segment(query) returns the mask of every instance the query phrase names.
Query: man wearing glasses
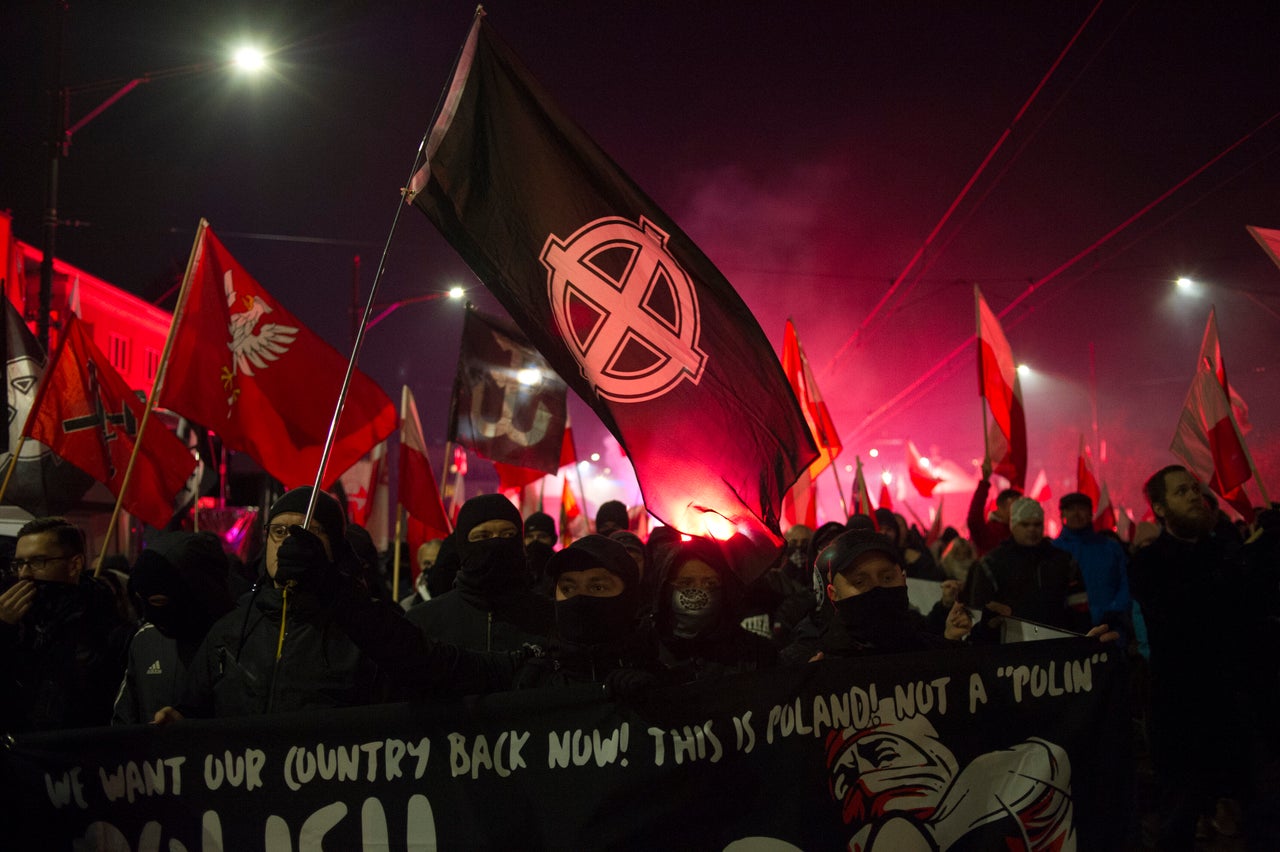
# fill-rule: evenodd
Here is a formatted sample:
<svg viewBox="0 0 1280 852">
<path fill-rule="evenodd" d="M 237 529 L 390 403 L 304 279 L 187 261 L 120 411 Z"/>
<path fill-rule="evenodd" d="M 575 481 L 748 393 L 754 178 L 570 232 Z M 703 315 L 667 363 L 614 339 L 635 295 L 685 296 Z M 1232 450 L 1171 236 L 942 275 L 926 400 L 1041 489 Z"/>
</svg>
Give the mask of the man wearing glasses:
<svg viewBox="0 0 1280 852">
<path fill-rule="evenodd" d="M 20 529 L 15 553 L 5 580 L 8 586 L 0 597 L 0 723 L 6 733 L 104 725 L 110 719 L 112 702 L 124 668 L 129 629 L 118 617 L 111 592 L 85 572 L 85 548 L 82 530 L 61 517 L 33 519 Z"/>
</svg>

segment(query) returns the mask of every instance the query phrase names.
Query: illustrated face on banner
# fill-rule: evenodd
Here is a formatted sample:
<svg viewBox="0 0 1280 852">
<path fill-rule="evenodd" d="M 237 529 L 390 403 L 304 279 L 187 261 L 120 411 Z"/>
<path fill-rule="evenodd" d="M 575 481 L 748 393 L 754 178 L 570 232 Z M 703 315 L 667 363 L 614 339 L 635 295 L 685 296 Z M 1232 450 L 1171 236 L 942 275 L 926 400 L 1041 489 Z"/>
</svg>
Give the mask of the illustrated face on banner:
<svg viewBox="0 0 1280 852">
<path fill-rule="evenodd" d="M 10 451 L 17 447 L 17 439 L 15 428 L 20 431 L 30 412 L 39 381 L 42 365 L 34 359 L 25 355 L 7 361 L 7 383 L 8 427 L 10 431 Z M 36 460 L 49 453 L 48 449 L 37 441 L 26 441 L 20 457 L 23 461 Z M 7 465 L 9 455 L 5 454 L 0 457 Z"/>
<path fill-rule="evenodd" d="M 891 703 L 881 702 L 881 718 L 893 720 L 863 731 L 847 730 L 836 735 L 842 743 L 828 759 L 830 773 L 829 788 L 833 797 L 842 804 L 842 817 L 846 823 L 877 819 L 891 812 L 909 812 L 923 819 L 931 815 L 957 772 L 957 763 L 952 753 L 938 738 L 937 732 L 927 718 L 919 715 L 896 721 Z"/>
</svg>

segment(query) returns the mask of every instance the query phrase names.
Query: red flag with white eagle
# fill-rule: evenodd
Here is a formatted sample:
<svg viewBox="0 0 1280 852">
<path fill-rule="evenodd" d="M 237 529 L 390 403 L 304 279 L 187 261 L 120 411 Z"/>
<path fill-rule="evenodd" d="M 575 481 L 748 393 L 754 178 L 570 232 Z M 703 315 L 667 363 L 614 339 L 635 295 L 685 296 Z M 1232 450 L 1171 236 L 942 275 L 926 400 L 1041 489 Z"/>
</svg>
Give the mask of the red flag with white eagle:
<svg viewBox="0 0 1280 852">
<path fill-rule="evenodd" d="M 158 381 L 156 404 L 206 426 L 218 434 L 229 449 L 245 453 L 287 487 L 314 483 L 349 360 L 307 328 L 242 267 L 202 220 L 198 232 L 187 279 L 175 310 L 171 354 Z M 388 396 L 365 374 L 355 371 L 322 483 L 326 487 L 396 429 L 396 408 Z"/>
<path fill-rule="evenodd" d="M 51 451 L 97 480 L 119 498 L 146 405 L 93 342 L 78 317 L 72 316 L 53 362 L 46 373 L 27 420 L 24 435 L 48 446 Z M 147 424 L 121 504 L 129 512 L 155 527 L 165 527 L 174 514 L 174 501 L 196 467 L 196 460 L 183 442 L 159 422 Z"/>
<path fill-rule="evenodd" d="M 974 291 L 977 320 L 979 391 L 990 411 L 992 422 L 986 438 L 986 453 L 994 472 L 1005 476 L 1015 488 L 1024 489 L 1027 463 L 1027 432 L 1021 392 L 1015 359 L 998 320 L 975 284 Z"/>
</svg>

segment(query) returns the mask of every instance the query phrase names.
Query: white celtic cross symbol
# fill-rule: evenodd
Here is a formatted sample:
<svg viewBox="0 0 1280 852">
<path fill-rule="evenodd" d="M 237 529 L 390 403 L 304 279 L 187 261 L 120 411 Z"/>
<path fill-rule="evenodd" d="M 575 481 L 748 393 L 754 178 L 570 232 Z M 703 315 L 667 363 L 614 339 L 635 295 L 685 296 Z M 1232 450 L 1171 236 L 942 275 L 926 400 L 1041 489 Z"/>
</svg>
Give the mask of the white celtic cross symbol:
<svg viewBox="0 0 1280 852">
<path fill-rule="evenodd" d="M 669 236 L 643 217 L 638 225 L 620 217 L 605 217 L 585 225 L 564 241 L 550 234 L 540 257 L 548 272 L 548 292 L 553 315 L 564 340 L 598 394 L 616 402 L 640 402 L 659 398 L 685 379 L 698 385 L 706 363 L 706 355 L 698 348 L 699 306 L 692 282 L 665 246 Z"/>
</svg>

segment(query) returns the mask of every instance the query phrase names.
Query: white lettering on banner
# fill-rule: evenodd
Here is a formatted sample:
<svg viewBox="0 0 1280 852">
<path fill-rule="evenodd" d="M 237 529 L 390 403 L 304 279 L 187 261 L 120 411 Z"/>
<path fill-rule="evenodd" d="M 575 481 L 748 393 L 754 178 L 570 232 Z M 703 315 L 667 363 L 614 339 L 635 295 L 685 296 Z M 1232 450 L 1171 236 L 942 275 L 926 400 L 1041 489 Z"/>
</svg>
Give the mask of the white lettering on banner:
<svg viewBox="0 0 1280 852">
<path fill-rule="evenodd" d="M 697 294 L 689 277 L 667 248 L 668 235 L 642 216 L 638 225 L 621 217 L 605 217 L 589 223 L 564 240 L 549 234 L 540 259 L 548 271 L 548 294 L 555 322 L 567 348 L 580 365 L 582 373 L 599 395 L 614 402 L 643 402 L 662 397 L 684 380 L 699 384 L 708 358 L 699 348 L 700 316 Z"/>
<path fill-rule="evenodd" d="M 108 822 L 96 821 L 89 824 L 75 848 L 107 850 L 111 852 L 154 852 L 162 848 L 185 852 L 235 852 L 224 847 L 221 817 L 216 811 L 205 811 L 202 816 L 199 846 L 171 836 L 166 848 L 161 846 L 164 835 L 163 824 L 149 820 L 140 830 L 136 844 L 132 844 L 120 829 Z M 264 825 L 262 850 L 268 852 L 321 852 L 326 835 L 348 815 L 348 805 L 340 801 L 321 807 L 305 818 L 299 831 L 297 846 L 293 844 L 292 832 L 288 822 L 277 814 L 268 816 Z M 434 814 L 428 797 L 414 793 L 406 804 L 405 852 L 427 852 L 438 848 Z M 365 800 L 361 809 L 361 852 L 387 852 L 391 851 L 385 811 L 380 800 L 371 797 Z"/>
<path fill-rule="evenodd" d="M 295 792 L 318 777 L 325 781 L 352 781 L 362 777 L 369 782 L 374 782 L 380 775 L 387 781 L 402 777 L 401 763 L 406 753 L 417 760 L 414 769 L 414 780 L 421 779 L 425 772 L 430 752 L 430 739 L 424 736 L 417 743 L 393 739 L 388 739 L 347 746 L 330 747 L 320 744 L 314 747 L 291 746 L 284 760 L 284 780 L 288 787 Z M 378 758 L 380 751 L 382 755 L 381 763 Z"/>
<path fill-rule="evenodd" d="M 80 777 L 81 767 L 75 767 L 56 781 L 46 772 L 45 777 L 46 789 L 50 802 L 58 809 L 70 804 L 73 796 L 76 803 L 80 808 L 84 809 L 88 807 L 87 803 L 84 798 L 84 786 Z"/>
<path fill-rule="evenodd" d="M 138 795 L 151 796 L 163 795 L 167 792 L 173 795 L 181 795 L 181 780 L 180 767 L 186 761 L 185 756 L 141 762 L 130 761 L 117 766 L 111 774 L 103 767 L 99 767 L 99 776 L 104 794 L 111 803 L 125 797 L 129 803 L 133 803 Z M 171 779 L 167 790 L 166 779 Z"/>
<path fill-rule="evenodd" d="M 1107 653 L 1098 653 L 1089 658 L 1064 662 L 1059 670 L 1057 661 L 1050 661 L 1047 666 L 1033 665 L 1008 666 L 997 669 L 997 676 L 1011 679 L 1015 702 L 1022 703 L 1025 691 L 1037 699 L 1046 696 L 1054 697 L 1092 690 L 1092 664 L 1107 661 Z"/>
<path fill-rule="evenodd" d="M 221 759 L 214 755 L 206 755 L 204 765 L 204 775 L 206 787 L 210 790 L 217 790 L 225 780 L 230 787 L 244 786 L 247 791 L 262 786 L 261 772 L 266 760 L 265 752 L 255 749 L 246 749 L 244 756 L 234 755 L 227 750 Z"/>
<path fill-rule="evenodd" d="M 629 762 L 626 756 L 629 743 L 629 723 L 625 723 L 604 737 L 597 729 L 588 734 L 580 730 L 548 733 L 548 768 L 566 768 L 571 764 L 575 766 L 585 766 L 593 760 L 598 768 L 618 762 L 620 766 L 627 766 Z"/>
<path fill-rule="evenodd" d="M 451 777 L 457 777 L 469 774 L 473 780 L 478 778 L 482 769 L 492 770 L 501 778 L 509 777 L 515 769 L 524 768 L 526 764 L 520 752 L 530 736 L 529 732 L 505 731 L 500 734 L 491 749 L 487 738 L 482 734 L 476 735 L 469 748 L 466 736 L 456 733 L 449 733 Z"/>
</svg>

